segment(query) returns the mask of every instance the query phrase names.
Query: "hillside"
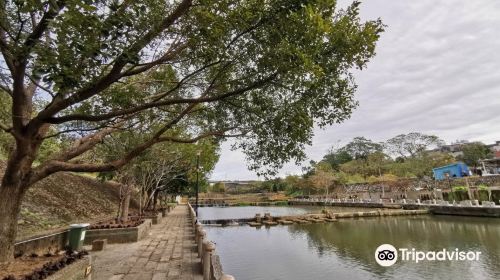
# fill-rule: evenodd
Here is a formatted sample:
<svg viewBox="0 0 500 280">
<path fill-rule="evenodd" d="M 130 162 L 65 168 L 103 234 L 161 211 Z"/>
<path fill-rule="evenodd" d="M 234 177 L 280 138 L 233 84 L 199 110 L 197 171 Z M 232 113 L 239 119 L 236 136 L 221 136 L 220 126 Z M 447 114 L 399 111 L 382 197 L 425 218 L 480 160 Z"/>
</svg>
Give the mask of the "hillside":
<svg viewBox="0 0 500 280">
<path fill-rule="evenodd" d="M 66 227 L 71 223 L 86 222 L 100 220 L 115 216 L 119 205 L 119 189 L 116 184 L 104 183 L 89 177 L 68 173 L 57 173 L 39 182 L 28 191 L 22 204 L 22 208 L 18 223 L 18 241 L 32 236 L 50 232 Z M 5 163 L 0 161 L 0 175 L 4 172 Z M 133 202 L 130 207 L 138 207 Z"/>
</svg>

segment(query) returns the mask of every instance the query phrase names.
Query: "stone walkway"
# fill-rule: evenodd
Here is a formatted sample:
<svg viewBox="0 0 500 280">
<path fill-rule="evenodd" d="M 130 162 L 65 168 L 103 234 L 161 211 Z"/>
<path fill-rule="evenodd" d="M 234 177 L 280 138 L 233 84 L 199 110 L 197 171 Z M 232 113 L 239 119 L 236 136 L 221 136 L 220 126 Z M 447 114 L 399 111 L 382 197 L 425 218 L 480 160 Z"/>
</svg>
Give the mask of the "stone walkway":
<svg viewBox="0 0 500 280">
<path fill-rule="evenodd" d="M 120 244 L 108 244 L 104 251 L 91 253 L 93 260 L 93 280 L 147 280 L 176 279 L 197 280 L 202 279 L 200 259 L 197 257 L 196 248 L 193 231 L 188 213 L 188 207 L 185 205 L 179 205 L 163 219 L 161 223 L 153 226 L 148 236 L 136 243 Z"/>
</svg>

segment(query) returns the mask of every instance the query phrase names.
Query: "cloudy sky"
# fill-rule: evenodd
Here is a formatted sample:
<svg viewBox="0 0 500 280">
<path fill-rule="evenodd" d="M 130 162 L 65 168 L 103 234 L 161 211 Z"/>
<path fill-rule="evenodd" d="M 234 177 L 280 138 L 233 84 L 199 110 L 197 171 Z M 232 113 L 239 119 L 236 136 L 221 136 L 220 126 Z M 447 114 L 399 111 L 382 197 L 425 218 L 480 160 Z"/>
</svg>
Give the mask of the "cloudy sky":
<svg viewBox="0 0 500 280">
<path fill-rule="evenodd" d="M 341 124 L 316 130 L 312 145 L 306 149 L 309 159 L 319 160 L 332 145 L 344 144 L 357 136 L 364 136 L 375 141 L 383 141 L 398 134 L 414 131 L 437 135 L 447 142 L 463 139 L 492 143 L 500 138 L 500 0 L 448 0 L 444 1 L 422 0 L 364 0 L 361 6 L 361 17 L 366 20 L 380 17 L 387 26 L 378 44 L 376 57 L 368 64 L 368 68 L 355 74 L 359 87 L 356 95 L 360 105 L 349 120 Z M 222 146 L 221 158 L 212 175 L 213 180 L 256 179 L 256 175 L 247 169 L 243 154 L 237 151 L 230 151 L 228 143 Z M 300 173 L 301 167 L 289 163 L 280 171 L 281 175 Z M 351 0 L 340 1 L 340 6 L 345 7 Z"/>
</svg>

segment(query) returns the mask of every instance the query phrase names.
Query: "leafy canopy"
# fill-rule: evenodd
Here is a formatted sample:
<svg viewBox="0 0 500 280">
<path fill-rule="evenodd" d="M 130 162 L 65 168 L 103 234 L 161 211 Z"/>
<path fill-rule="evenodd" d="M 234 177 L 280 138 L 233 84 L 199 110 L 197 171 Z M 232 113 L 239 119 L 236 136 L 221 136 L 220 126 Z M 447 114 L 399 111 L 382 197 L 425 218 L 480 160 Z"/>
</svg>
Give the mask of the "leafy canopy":
<svg viewBox="0 0 500 280">
<path fill-rule="evenodd" d="M 12 122 L 4 125 L 5 130 L 16 132 L 29 128 L 32 139 L 45 139 L 47 125 L 61 134 L 79 132 L 85 137 L 95 131 L 99 136 L 92 139 L 105 139 L 119 128 L 141 133 L 142 143 L 136 142 L 122 156 L 123 160 L 116 159 L 108 164 L 90 166 L 68 161 L 82 154 L 83 148 L 54 156 L 57 160 L 37 169 L 38 178 L 57 171 L 106 171 L 120 167 L 146 149 L 159 142 L 193 142 L 206 137 L 238 137 L 234 148 L 241 148 L 246 154 L 251 168 L 270 174 L 288 160 L 304 158 L 304 146 L 311 143 L 314 123 L 323 126 L 344 121 L 358 104 L 353 97 L 356 87 L 351 73 L 355 68 L 362 69 L 375 53 L 375 45 L 384 27 L 380 20 L 362 22 L 359 18 L 359 1 L 342 10 L 337 9 L 335 0 L 256 0 L 236 1 L 221 0 L 175 1 L 157 0 L 135 1 L 104 0 L 4 1 L 1 6 L 2 20 L 1 24 L 3 61 L 8 67 L 2 69 L 2 87 L 13 97 L 12 106 L 19 111 L 32 110 L 30 100 L 40 98 L 43 104 L 39 110 L 12 116 Z M 34 89 L 31 99 L 28 88 L 19 86 L 15 79 L 22 79 Z M 96 140 L 85 152 L 91 152 L 100 142 Z"/>
</svg>

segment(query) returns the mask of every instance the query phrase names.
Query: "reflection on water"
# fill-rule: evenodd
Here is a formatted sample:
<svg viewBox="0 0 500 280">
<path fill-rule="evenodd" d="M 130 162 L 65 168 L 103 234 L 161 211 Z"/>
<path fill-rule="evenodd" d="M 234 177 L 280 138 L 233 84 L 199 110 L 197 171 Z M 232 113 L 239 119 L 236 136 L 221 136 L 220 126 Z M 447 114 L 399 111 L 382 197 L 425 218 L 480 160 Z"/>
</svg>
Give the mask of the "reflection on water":
<svg viewBox="0 0 500 280">
<path fill-rule="evenodd" d="M 500 279 L 500 219 L 444 216 L 403 216 L 393 217 L 354 219 L 347 219 L 332 223 L 281 226 L 257 229 L 245 226 L 226 228 L 215 228 L 207 227 L 208 237 L 217 244 L 217 252 L 220 256 L 225 273 L 234 275 L 238 280 L 253 279 L 347 279 L 351 280 L 358 279 Z M 482 251 L 479 261 L 443 261 L 437 262 L 425 261 L 417 263 L 399 261 L 391 267 L 381 267 L 374 261 L 374 250 L 380 245 L 386 243 L 392 244 L 397 248 L 413 248 L 423 251 L 438 251 L 444 248 L 451 250 Z"/>
<path fill-rule="evenodd" d="M 265 213 L 269 213 L 273 216 L 300 215 L 310 213 L 320 213 L 325 207 L 317 206 L 240 206 L 238 207 L 199 207 L 198 213 L 200 220 L 232 219 L 245 218 L 253 218 L 258 212 L 262 215 Z M 330 210 L 334 212 L 350 212 L 368 210 L 373 212 L 374 208 L 336 207 L 327 207 Z"/>
</svg>

